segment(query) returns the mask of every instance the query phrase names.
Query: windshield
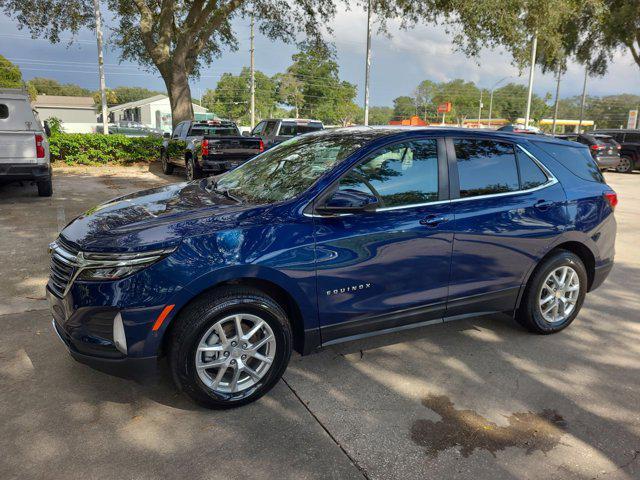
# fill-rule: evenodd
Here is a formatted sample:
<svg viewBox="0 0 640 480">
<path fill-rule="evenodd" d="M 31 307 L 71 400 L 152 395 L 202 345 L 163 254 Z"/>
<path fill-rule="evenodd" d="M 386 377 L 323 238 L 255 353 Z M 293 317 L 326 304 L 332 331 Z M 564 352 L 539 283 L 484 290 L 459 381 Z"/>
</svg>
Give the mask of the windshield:
<svg viewBox="0 0 640 480">
<path fill-rule="evenodd" d="M 305 191 L 322 175 L 372 139 L 372 135 L 362 135 L 355 131 L 353 135 L 316 135 L 304 137 L 295 137 L 280 144 L 248 162 L 220 177 L 216 185 L 217 190 L 224 191 L 247 202 L 258 204 L 272 203 L 291 199 Z"/>
</svg>

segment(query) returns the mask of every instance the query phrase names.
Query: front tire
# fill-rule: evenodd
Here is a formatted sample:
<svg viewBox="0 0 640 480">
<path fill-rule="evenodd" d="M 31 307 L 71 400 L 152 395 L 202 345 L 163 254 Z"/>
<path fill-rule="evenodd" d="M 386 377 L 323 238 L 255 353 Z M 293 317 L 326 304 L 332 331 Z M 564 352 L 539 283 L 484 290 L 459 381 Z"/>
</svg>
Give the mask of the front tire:
<svg viewBox="0 0 640 480">
<path fill-rule="evenodd" d="M 169 162 L 168 156 L 166 151 L 161 152 L 161 156 L 162 170 L 165 175 L 170 175 L 172 174 L 174 170 L 174 166 Z"/>
<path fill-rule="evenodd" d="M 555 333 L 565 328 L 573 322 L 581 308 L 587 291 L 588 281 L 586 269 L 580 258 L 573 253 L 565 250 L 559 250 L 544 260 L 536 269 L 528 283 L 525 291 L 521 306 L 515 317 L 525 328 L 535 333 L 544 334 Z"/>
<path fill-rule="evenodd" d="M 178 317 L 170 340 L 169 361 L 174 379 L 179 387 L 200 405 L 214 409 L 232 408 L 255 401 L 270 390 L 282 376 L 288 364 L 292 349 L 291 329 L 285 312 L 275 301 L 257 289 L 237 286 L 230 286 L 221 288 L 194 301 Z"/>
<path fill-rule="evenodd" d="M 616 170 L 619 173 L 632 173 L 633 169 L 633 161 L 630 157 L 622 156 Z"/>
</svg>

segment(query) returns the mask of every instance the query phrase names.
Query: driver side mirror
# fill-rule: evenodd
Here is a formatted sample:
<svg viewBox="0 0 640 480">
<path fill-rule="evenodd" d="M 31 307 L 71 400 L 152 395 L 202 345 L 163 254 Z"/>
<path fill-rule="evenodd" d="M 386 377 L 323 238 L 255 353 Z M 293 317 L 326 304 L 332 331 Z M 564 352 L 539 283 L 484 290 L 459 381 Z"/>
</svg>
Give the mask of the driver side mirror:
<svg viewBox="0 0 640 480">
<path fill-rule="evenodd" d="M 163 138 L 169 139 L 170 137 L 171 139 L 171 133 L 167 132 L 164 132 L 163 134 Z"/>
<path fill-rule="evenodd" d="M 378 206 L 378 199 L 372 194 L 353 189 L 347 189 L 343 190 L 337 190 L 321 205 L 316 207 L 316 211 L 323 214 L 355 213 L 375 211 Z"/>
<path fill-rule="evenodd" d="M 49 122 L 46 119 L 43 123 L 43 125 L 44 131 L 47 137 L 50 137 L 51 135 L 51 130 Z"/>
</svg>

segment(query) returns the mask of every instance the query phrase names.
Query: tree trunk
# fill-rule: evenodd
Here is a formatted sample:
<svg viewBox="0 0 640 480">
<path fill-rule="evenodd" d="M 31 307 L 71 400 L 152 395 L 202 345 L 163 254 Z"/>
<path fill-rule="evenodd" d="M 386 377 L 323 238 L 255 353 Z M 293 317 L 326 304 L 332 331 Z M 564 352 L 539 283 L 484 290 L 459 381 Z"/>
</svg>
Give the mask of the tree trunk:
<svg viewBox="0 0 640 480">
<path fill-rule="evenodd" d="M 186 68 L 178 63 L 174 62 L 170 67 L 161 69 L 160 70 L 168 92 L 172 113 L 172 122 L 173 128 L 181 122 L 187 120 L 194 120 L 194 115 L 191 94 Z"/>
</svg>

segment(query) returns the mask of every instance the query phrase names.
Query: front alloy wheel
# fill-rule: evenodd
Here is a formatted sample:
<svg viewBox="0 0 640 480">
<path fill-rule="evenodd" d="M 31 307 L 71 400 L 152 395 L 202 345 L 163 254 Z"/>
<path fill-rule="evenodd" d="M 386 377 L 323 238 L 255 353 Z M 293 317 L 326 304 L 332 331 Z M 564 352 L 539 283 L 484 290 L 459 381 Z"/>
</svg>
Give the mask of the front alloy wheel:
<svg viewBox="0 0 640 480">
<path fill-rule="evenodd" d="M 202 383 L 215 392 L 226 393 L 237 393 L 251 388 L 266 375 L 275 358 L 276 348 L 275 336 L 270 326 L 258 316 L 246 313 L 240 313 L 223 318 L 210 327 L 201 338 L 195 356 L 195 367 Z"/>
</svg>

